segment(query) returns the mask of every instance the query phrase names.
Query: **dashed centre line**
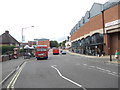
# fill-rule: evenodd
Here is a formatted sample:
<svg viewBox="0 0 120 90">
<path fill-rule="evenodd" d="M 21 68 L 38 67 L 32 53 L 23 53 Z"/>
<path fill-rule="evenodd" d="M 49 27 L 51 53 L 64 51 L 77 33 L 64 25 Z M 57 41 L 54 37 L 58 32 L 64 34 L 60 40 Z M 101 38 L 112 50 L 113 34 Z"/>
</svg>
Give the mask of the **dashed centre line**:
<svg viewBox="0 0 120 90">
<path fill-rule="evenodd" d="M 96 66 L 90 66 L 86 64 L 84 64 L 82 65 L 89 68 L 87 69 L 96 69 L 102 72 L 113 75 L 114 76 L 120 77 L 119 75 L 120 73 L 109 71 L 111 70 L 107 70 Z"/>
</svg>

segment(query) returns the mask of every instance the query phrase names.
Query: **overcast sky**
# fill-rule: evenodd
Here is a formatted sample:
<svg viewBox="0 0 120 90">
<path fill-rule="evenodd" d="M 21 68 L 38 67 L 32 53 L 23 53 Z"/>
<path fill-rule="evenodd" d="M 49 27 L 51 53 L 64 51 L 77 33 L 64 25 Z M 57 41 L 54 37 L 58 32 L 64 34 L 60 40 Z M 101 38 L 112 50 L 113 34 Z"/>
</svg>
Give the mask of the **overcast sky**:
<svg viewBox="0 0 120 90">
<path fill-rule="evenodd" d="M 16 39 L 19 41 L 22 41 L 21 30 L 22 28 L 29 27 L 29 28 L 24 29 L 24 31 L 25 41 L 32 40 L 36 39 L 36 38 L 40 39 L 41 38 L 47 38 L 47 39 L 60 41 L 65 40 L 68 35 L 69 37 L 69 34 L 71 30 L 80 19 L 85 15 L 86 11 L 89 11 L 94 3 L 100 3 L 102 4 L 108 1 L 109 0 L 0 0 L 0 35 L 6 31 L 4 30 L 9 30 L 10 34 Z M 35 27 L 30 27 L 30 26 L 34 26 Z"/>
</svg>

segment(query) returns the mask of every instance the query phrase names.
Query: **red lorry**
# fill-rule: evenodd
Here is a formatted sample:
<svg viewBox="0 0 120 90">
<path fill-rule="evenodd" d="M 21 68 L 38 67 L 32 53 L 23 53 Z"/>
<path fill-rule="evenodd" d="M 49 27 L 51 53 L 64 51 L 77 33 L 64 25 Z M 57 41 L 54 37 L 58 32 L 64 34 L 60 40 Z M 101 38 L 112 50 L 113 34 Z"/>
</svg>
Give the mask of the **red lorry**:
<svg viewBox="0 0 120 90">
<path fill-rule="evenodd" d="M 36 47 L 36 56 L 37 60 L 42 59 L 47 59 L 48 57 L 48 46 L 46 45 L 39 45 L 37 46 Z"/>
<path fill-rule="evenodd" d="M 53 48 L 52 52 L 53 50 L 53 55 L 58 55 L 59 53 L 59 49 L 57 48 Z"/>
</svg>

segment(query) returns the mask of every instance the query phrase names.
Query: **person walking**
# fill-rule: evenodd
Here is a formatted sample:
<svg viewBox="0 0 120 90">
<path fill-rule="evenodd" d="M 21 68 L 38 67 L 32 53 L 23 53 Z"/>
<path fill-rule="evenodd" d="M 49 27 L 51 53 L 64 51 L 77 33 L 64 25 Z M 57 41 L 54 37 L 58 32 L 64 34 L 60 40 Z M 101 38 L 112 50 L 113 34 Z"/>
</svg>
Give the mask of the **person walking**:
<svg viewBox="0 0 120 90">
<path fill-rule="evenodd" d="M 117 49 L 115 53 L 115 58 L 118 59 L 119 59 L 119 53 Z"/>
</svg>

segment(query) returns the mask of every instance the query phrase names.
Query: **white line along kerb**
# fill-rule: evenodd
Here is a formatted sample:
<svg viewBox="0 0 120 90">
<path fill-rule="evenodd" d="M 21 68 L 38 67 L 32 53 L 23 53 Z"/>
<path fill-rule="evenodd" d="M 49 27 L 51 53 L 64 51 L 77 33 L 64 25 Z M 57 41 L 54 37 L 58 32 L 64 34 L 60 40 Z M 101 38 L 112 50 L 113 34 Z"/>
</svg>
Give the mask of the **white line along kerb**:
<svg viewBox="0 0 120 90">
<path fill-rule="evenodd" d="M 1 83 L 0 81 L 0 85 L 2 85 L 2 84 L 6 79 L 7 81 L 7 78 L 11 77 L 9 76 L 13 74 L 14 71 L 15 73 L 15 68 L 4 80 L 3 79 Z"/>
<path fill-rule="evenodd" d="M 21 72 L 23 68 L 27 62 L 24 62 L 22 66 L 19 68 L 17 72 L 12 79 L 8 85 L 7 88 L 14 88 L 14 85 L 17 79 Z"/>
<path fill-rule="evenodd" d="M 53 68 L 58 72 L 59 76 L 60 76 L 64 79 L 78 86 L 79 87 L 83 88 L 85 90 L 86 90 L 86 89 L 82 87 L 83 86 L 79 84 L 63 76 L 59 70 L 55 67 L 57 65 L 50 66 Z"/>
<path fill-rule="evenodd" d="M 20 74 L 23 68 L 27 62 L 25 62 L 20 69 L 20 70 L 17 76 L 13 82 L 11 86 L 11 88 L 14 88 L 14 85 Z"/>
</svg>

